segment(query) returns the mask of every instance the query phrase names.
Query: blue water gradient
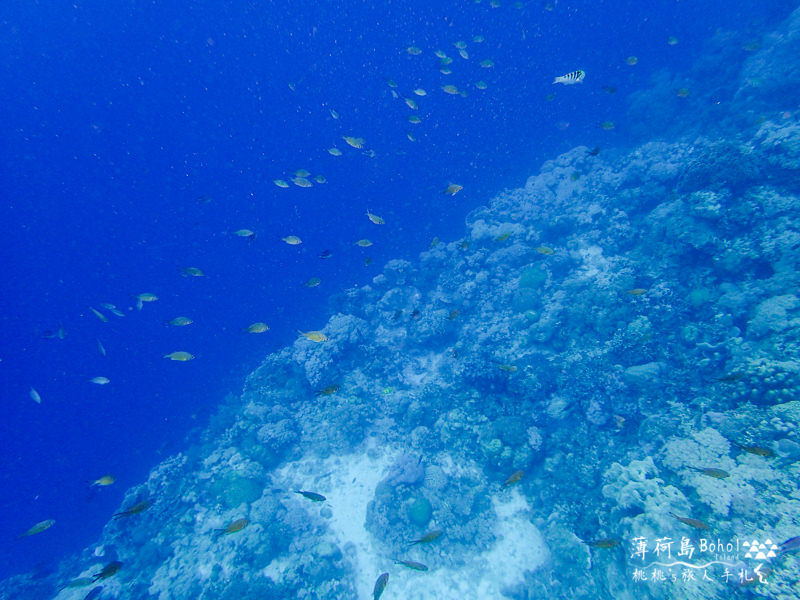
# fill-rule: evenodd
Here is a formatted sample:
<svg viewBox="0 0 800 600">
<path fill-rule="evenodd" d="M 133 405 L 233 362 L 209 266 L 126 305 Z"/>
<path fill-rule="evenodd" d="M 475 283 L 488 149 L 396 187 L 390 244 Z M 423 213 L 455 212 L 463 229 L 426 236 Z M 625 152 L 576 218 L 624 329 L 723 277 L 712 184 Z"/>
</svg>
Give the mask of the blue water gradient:
<svg viewBox="0 0 800 600">
<path fill-rule="evenodd" d="M 369 283 L 389 259 L 415 259 L 432 241 L 461 238 L 466 214 L 505 188 L 520 187 L 542 162 L 579 145 L 612 154 L 676 128 L 703 127 L 696 111 L 649 94 L 664 75 L 695 72 L 694 84 L 737 85 L 723 74 L 736 73 L 747 56 L 741 46 L 756 42 L 795 7 L 789 2 L 666 2 L 524 2 L 492 8 L 487 2 L 302 2 L 9 3 L 0 20 L 0 82 L 5 91 L 0 122 L 0 261 L 2 272 L 0 365 L 2 464 L 0 475 L 0 578 L 28 571 L 45 576 L 60 560 L 93 543 L 129 488 L 144 480 L 152 466 L 193 441 L 225 396 L 240 394 L 245 377 L 267 354 L 326 324 L 330 294 Z M 328 183 L 282 189 L 272 183 L 301 168 L 326 177 Z M 586 70 L 586 81 L 576 86 L 553 86 L 552 78 L 577 69 Z M 57 521 L 49 531 L 19 540 L 15 537 L 45 518 Z M 441 75 L 433 50 L 440 48 L 454 58 L 451 75 Z M 388 80 L 396 80 L 400 95 L 418 100 L 417 112 L 392 96 Z M 362 136 L 373 157 L 349 147 L 341 136 Z M 188 350 L 197 358 L 184 364 L 163 359 L 165 353 Z M 187 328 L 167 327 L 163 322 L 183 314 L 196 322 Z M 154 292 L 160 299 L 137 310 L 135 294 Z M 252 322 L 266 322 L 271 330 L 258 336 L 242 332 Z M 100 489 L 87 484 L 109 472 L 116 484 Z M 469 91 L 466 98 L 442 93 L 444 83 Z M 470 60 L 460 59 L 453 43 L 467 40 Z M 182 277 L 184 267 L 201 267 L 206 277 Z M 232 234 L 243 227 L 257 232 L 252 242 Z M 387 220 L 381 228 L 366 219 L 367 209 Z M 287 246 L 280 238 L 292 234 L 304 239 L 300 246 Z M 113 302 L 126 316 L 117 318 L 100 305 Z M 453 197 L 442 192 L 451 181 L 464 187 Z M 104 387 L 88 382 L 100 374 L 111 379 Z M 369 249 L 353 246 L 362 237 L 375 242 Z M 107 324 L 94 317 L 89 306 L 107 314 Z M 41 395 L 41 405 L 29 399 L 31 386 Z M 417 126 L 405 120 L 413 112 L 423 117 Z M 317 288 L 303 286 L 312 276 L 322 280 Z M 412 44 L 424 50 L 418 57 L 405 51 Z M 63 326 L 64 340 L 46 337 Z M 325 151 L 333 145 L 344 151 L 340 158 Z M 488 70 L 477 65 L 485 58 L 495 62 Z M 418 86 L 428 91 L 425 97 L 412 96 Z M 612 132 L 598 126 L 612 120 Z"/>
</svg>

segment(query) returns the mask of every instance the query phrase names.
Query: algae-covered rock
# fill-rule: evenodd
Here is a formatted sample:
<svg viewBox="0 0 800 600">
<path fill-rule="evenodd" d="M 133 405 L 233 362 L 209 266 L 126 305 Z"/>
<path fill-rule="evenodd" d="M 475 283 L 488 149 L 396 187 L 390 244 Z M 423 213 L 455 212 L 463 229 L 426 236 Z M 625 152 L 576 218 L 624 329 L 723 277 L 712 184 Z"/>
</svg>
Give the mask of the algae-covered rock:
<svg viewBox="0 0 800 600">
<path fill-rule="evenodd" d="M 413 525 L 419 528 L 424 528 L 430 521 L 433 510 L 430 501 L 423 497 L 418 497 L 413 500 L 408 509 L 409 519 Z"/>
</svg>

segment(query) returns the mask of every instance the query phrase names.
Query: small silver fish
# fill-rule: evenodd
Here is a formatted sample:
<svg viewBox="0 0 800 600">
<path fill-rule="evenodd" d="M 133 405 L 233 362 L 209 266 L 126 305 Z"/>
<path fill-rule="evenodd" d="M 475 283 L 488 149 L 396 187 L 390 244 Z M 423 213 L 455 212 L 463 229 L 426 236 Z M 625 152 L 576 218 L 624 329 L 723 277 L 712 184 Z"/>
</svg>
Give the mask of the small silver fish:
<svg viewBox="0 0 800 600">
<path fill-rule="evenodd" d="M 30 388 L 29 395 L 32 400 L 38 404 L 41 404 L 42 400 L 40 395 L 35 388 L 31 387 Z"/>
</svg>

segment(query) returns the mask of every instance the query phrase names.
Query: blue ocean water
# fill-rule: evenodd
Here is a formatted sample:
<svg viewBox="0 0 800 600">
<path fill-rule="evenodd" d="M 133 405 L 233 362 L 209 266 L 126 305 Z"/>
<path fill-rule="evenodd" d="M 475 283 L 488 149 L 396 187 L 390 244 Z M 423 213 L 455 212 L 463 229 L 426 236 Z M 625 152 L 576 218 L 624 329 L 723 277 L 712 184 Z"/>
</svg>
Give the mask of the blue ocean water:
<svg viewBox="0 0 800 600">
<path fill-rule="evenodd" d="M 241 394 L 246 376 L 269 354 L 295 342 L 297 331 L 319 330 L 328 322 L 330 296 L 368 285 L 390 259 L 413 260 L 436 239 L 450 241 L 463 237 L 465 216 L 504 189 L 521 187 L 543 162 L 580 145 L 613 156 L 669 132 L 703 134 L 707 124 L 697 110 L 661 105 L 659 95 L 640 97 L 670 74 L 700 73 L 715 88 L 688 90 L 714 104 L 714 90 L 737 84 L 725 75 L 739 70 L 748 50 L 796 8 L 788 1 L 647 4 L 634 2 L 501 2 L 495 7 L 486 2 L 409 2 L 129 3 L 13 4 L 2 9 L 0 80 L 5 91 L 0 125 L 2 304 L 0 383 L 4 409 L 1 429 L 3 468 L 0 474 L 0 576 L 54 572 L 59 562 L 94 543 L 130 487 L 141 483 L 156 464 L 193 443 L 226 396 Z M 555 86 L 552 78 L 580 69 L 587 73 L 580 85 Z M 51 530 L 17 540 L 20 534 L 44 519 L 56 520 Z M 311 172 L 312 187 L 299 187 L 291 181 L 300 168 Z M 163 358 L 172 351 L 190 351 L 195 360 L 180 363 Z M 180 315 L 195 321 L 184 328 L 164 324 Z M 116 477 L 113 486 L 88 485 L 107 473 Z M 351 148 L 344 136 L 364 138 L 364 149 Z M 256 335 L 244 330 L 258 321 L 270 330 Z M 136 306 L 141 293 L 154 293 L 159 299 Z M 384 218 L 385 226 L 371 223 L 367 211 Z M 202 277 L 185 276 L 188 266 L 202 269 Z M 453 59 L 447 66 L 434 53 L 437 48 Z M 290 234 L 303 239 L 298 246 L 281 241 Z M 451 182 L 464 187 L 455 194 L 443 193 Z M 111 380 L 103 386 L 89 381 L 98 375 Z M 464 41 L 467 58 L 459 56 L 458 41 Z M 124 316 L 114 315 L 103 303 L 113 304 Z M 465 94 L 444 93 L 449 84 Z M 252 239 L 234 233 L 252 229 Z"/>
</svg>

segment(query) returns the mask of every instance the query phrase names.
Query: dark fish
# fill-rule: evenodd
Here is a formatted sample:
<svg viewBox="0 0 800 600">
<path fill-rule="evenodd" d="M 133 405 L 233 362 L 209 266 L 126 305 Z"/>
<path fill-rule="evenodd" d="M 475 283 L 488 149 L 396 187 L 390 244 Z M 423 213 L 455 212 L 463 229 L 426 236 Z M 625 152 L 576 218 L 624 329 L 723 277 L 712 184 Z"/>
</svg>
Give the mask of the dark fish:
<svg viewBox="0 0 800 600">
<path fill-rule="evenodd" d="M 592 156 L 597 156 L 601 150 L 600 147 L 594 147 L 594 148 L 588 151 L 588 154 Z"/>
<path fill-rule="evenodd" d="M 503 484 L 503 488 L 505 488 L 515 484 L 521 480 L 524 475 L 524 471 L 520 470 L 517 470 L 510 475 Z"/>
<path fill-rule="evenodd" d="M 320 494 L 314 492 L 308 491 L 296 491 L 296 493 L 301 495 L 306 498 L 314 502 L 322 502 L 326 501 L 326 497 Z"/>
<path fill-rule="evenodd" d="M 331 250 L 324 250 L 319 254 L 319 258 L 322 259 L 326 259 L 330 258 L 333 254 Z"/>
<path fill-rule="evenodd" d="M 341 388 L 337 385 L 330 385 L 316 392 L 316 396 L 325 396 L 335 394 Z"/>
<path fill-rule="evenodd" d="M 732 442 L 735 446 L 746 452 L 759 456 L 766 457 L 774 457 L 775 453 L 769 449 L 757 446 L 752 446 L 742 445 L 736 442 Z"/>
<path fill-rule="evenodd" d="M 428 571 L 428 567 L 421 563 L 415 561 L 399 560 L 395 560 L 395 564 L 399 564 L 413 570 L 425 572 Z"/>
<path fill-rule="evenodd" d="M 103 590 L 103 586 L 97 586 L 88 592 L 88 593 L 84 598 L 84 600 L 91 600 L 97 598 L 101 594 Z"/>
<path fill-rule="evenodd" d="M 115 519 L 123 517 L 126 517 L 138 514 L 148 509 L 154 503 L 150 500 L 146 500 L 133 505 L 133 506 L 128 509 L 114 514 L 113 516 Z"/>
<path fill-rule="evenodd" d="M 212 197 L 208 195 L 202 195 L 198 197 L 197 197 L 196 201 L 200 204 L 208 204 L 212 201 Z"/>
<path fill-rule="evenodd" d="M 704 522 L 697 519 L 685 517 L 680 517 L 671 512 L 669 514 L 681 522 L 689 526 L 699 530 L 710 530 L 710 526 Z"/>
<path fill-rule="evenodd" d="M 424 535 L 420 538 L 408 542 L 412 545 L 429 543 L 434 541 L 441 537 L 444 531 L 440 529 L 436 529 L 429 532 Z"/>
<path fill-rule="evenodd" d="M 217 537 L 238 532 L 242 530 L 250 523 L 249 519 L 245 518 L 241 518 L 233 521 L 227 527 L 220 529 L 216 529 L 215 532 L 217 532 Z"/>
<path fill-rule="evenodd" d="M 373 600 L 379 600 L 388 582 L 389 574 L 386 572 L 380 575 L 376 581 L 373 590 Z"/>
<path fill-rule="evenodd" d="M 614 94 L 617 90 L 617 88 L 613 86 L 607 85 L 605 85 L 601 88 L 605 91 L 610 94 Z"/>
<path fill-rule="evenodd" d="M 621 543 L 620 540 L 611 538 L 601 538 L 597 539 L 588 541 L 583 541 L 583 543 L 589 546 L 594 547 L 608 549 L 617 547 Z"/>
<path fill-rule="evenodd" d="M 728 472 L 720 469 L 712 468 L 707 468 L 689 467 L 692 469 L 701 473 L 706 476 L 713 477 L 719 479 L 724 479 L 729 477 L 730 475 Z"/>
<path fill-rule="evenodd" d="M 781 555 L 798 551 L 800 548 L 800 536 L 796 536 L 786 540 L 780 544 L 780 550 L 779 554 Z"/>
<path fill-rule="evenodd" d="M 723 383 L 732 383 L 740 380 L 744 377 L 744 373 L 732 373 L 716 378 L 716 381 Z"/>
<path fill-rule="evenodd" d="M 93 575 L 93 581 L 102 580 L 112 576 L 119 571 L 122 565 L 121 561 L 112 561 L 103 567 L 100 572 Z"/>
<path fill-rule="evenodd" d="M 42 337 L 46 339 L 56 339 L 63 340 L 66 336 L 66 331 L 61 324 L 58 329 L 54 331 L 49 330 L 42 333 Z"/>
<path fill-rule="evenodd" d="M 59 590 L 73 588 L 84 587 L 89 585 L 93 583 L 93 579 L 89 577 L 82 577 L 75 579 L 71 580 L 64 584 L 59 587 Z"/>
</svg>

